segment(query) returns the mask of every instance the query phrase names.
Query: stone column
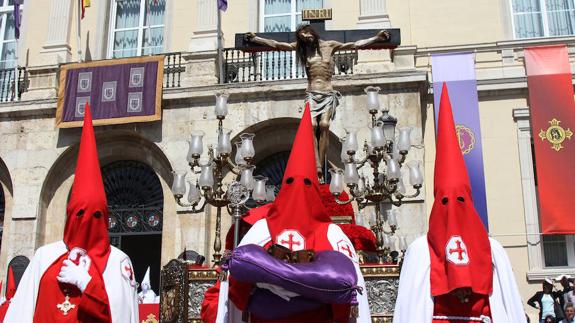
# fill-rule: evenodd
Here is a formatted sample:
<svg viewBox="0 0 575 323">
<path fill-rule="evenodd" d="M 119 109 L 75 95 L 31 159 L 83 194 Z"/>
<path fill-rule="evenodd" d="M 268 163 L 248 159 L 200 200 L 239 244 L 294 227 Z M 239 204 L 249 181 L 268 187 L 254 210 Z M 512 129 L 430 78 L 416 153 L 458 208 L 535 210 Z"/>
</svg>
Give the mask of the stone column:
<svg viewBox="0 0 575 323">
<path fill-rule="evenodd" d="M 390 20 L 386 8 L 386 0 L 360 0 L 360 14 L 357 25 L 359 29 L 386 28 L 390 28 L 391 26 Z"/>
<path fill-rule="evenodd" d="M 46 42 L 44 44 L 40 53 L 46 65 L 52 65 L 71 61 L 72 56 L 71 52 L 70 39 L 71 29 L 73 22 L 73 13 L 74 3 L 78 0 L 52 0 L 51 4 L 48 29 Z"/>
<path fill-rule="evenodd" d="M 191 38 L 189 49 L 193 52 L 198 51 L 210 51 L 217 50 L 217 0 L 196 0 L 196 24 L 195 29 Z"/>
<path fill-rule="evenodd" d="M 259 0 L 249 0 L 248 5 L 248 13 L 250 18 L 249 21 L 249 26 L 248 30 L 252 32 L 256 32 L 260 31 L 259 28 L 259 17 L 260 19 L 259 10 L 260 10 L 259 5 Z"/>
<path fill-rule="evenodd" d="M 535 185 L 535 178 L 533 161 L 532 156 L 530 117 L 528 108 L 513 109 L 513 116 L 517 124 L 517 131 L 519 154 L 520 165 L 523 193 L 523 200 L 525 220 L 529 267 L 528 280 L 543 279 L 544 257 L 541 246 L 543 241 L 539 234 L 540 230 L 538 213 L 537 192 Z"/>
<path fill-rule="evenodd" d="M 390 28 L 391 26 L 390 20 L 386 10 L 386 0 L 359 0 L 360 10 L 360 15 L 357 24 L 358 29 L 381 29 Z M 360 74 L 385 72 L 394 69 L 393 64 L 391 64 L 391 56 L 389 50 L 368 50 L 366 51 L 359 51 L 358 56 L 358 65 L 354 72 L 356 71 Z"/>
</svg>

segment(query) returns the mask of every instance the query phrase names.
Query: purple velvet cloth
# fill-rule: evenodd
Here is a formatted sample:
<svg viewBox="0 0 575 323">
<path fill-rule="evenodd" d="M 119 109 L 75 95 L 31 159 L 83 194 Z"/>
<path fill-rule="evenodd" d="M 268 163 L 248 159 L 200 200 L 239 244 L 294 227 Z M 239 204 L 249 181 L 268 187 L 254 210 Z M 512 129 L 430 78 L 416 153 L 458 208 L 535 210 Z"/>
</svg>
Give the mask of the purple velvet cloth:
<svg viewBox="0 0 575 323">
<path fill-rule="evenodd" d="M 86 67 L 69 69 L 66 74 L 65 95 L 63 114 L 63 122 L 83 121 L 83 108 L 86 102 L 89 103 L 94 120 L 130 117 L 137 117 L 154 115 L 156 110 L 156 93 L 158 66 L 158 61 L 148 62 L 121 64 L 93 67 Z"/>
<path fill-rule="evenodd" d="M 266 289 L 257 288 L 251 296 L 248 306 L 248 311 L 252 314 L 259 318 L 267 320 L 277 320 L 284 319 L 303 312 L 314 310 L 324 305 L 323 303 L 303 297 L 292 297 L 289 301 L 280 297 Z"/>
<path fill-rule="evenodd" d="M 357 285 L 358 279 L 353 262 L 345 255 L 337 251 L 324 251 L 317 253 L 314 261 L 309 263 L 301 263 L 293 264 L 284 262 L 269 255 L 262 247 L 255 245 L 246 245 L 237 248 L 233 251 L 228 266 L 231 275 L 239 281 L 253 284 L 258 283 L 267 283 L 279 286 L 289 291 L 294 292 L 304 297 L 326 304 L 357 304 L 356 294 L 359 289 Z"/>
</svg>

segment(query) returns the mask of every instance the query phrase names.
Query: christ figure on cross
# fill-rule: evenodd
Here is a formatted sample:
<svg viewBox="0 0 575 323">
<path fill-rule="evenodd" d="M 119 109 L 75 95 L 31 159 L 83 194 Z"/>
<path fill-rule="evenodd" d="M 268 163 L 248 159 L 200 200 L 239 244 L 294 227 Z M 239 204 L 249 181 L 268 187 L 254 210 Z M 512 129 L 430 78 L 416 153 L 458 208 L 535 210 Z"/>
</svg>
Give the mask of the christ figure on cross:
<svg viewBox="0 0 575 323">
<path fill-rule="evenodd" d="M 375 36 L 370 38 L 347 43 L 343 43 L 333 40 L 322 40 L 318 34 L 311 25 L 300 25 L 296 31 L 296 42 L 288 43 L 259 37 L 254 33 L 247 33 L 246 37 L 248 41 L 283 51 L 296 51 L 297 61 L 306 71 L 308 81 L 306 101 L 310 103 L 312 120 L 316 134 L 315 138 L 316 156 L 318 175 L 322 178 L 322 168 L 326 163 L 330 123 L 335 116 L 335 110 L 341 98 L 341 94 L 333 89 L 332 82 L 334 67 L 333 57 L 336 51 L 361 49 L 377 42 L 390 40 L 390 35 L 388 31 L 382 30 Z"/>
</svg>

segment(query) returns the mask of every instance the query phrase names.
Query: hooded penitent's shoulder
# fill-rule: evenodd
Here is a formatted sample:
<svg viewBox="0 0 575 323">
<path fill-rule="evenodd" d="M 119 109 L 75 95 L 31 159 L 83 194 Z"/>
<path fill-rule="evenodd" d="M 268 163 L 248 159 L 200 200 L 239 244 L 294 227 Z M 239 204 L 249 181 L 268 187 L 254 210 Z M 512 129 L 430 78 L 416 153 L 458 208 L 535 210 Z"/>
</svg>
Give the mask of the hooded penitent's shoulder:
<svg viewBox="0 0 575 323">
<path fill-rule="evenodd" d="M 121 250 L 114 246 L 111 246 L 110 258 L 119 259 L 117 260 L 121 261 L 125 259 L 129 259 L 129 256 Z"/>
<path fill-rule="evenodd" d="M 423 248 L 428 248 L 427 235 L 424 235 L 417 238 L 408 246 L 408 250 L 415 250 Z"/>
<path fill-rule="evenodd" d="M 66 247 L 62 240 L 47 244 L 40 247 L 35 251 L 35 255 L 39 255 L 56 252 L 60 252 L 62 253 L 66 251 Z"/>
<path fill-rule="evenodd" d="M 496 240 L 492 238 L 489 238 L 489 239 L 491 250 L 493 261 L 495 263 L 497 263 L 497 259 L 502 259 L 502 257 L 506 259 L 508 258 L 507 254 L 504 248 L 499 241 Z"/>
<path fill-rule="evenodd" d="M 496 240 L 490 237 L 489 240 L 490 244 L 492 249 L 503 250 L 503 246 Z"/>
</svg>

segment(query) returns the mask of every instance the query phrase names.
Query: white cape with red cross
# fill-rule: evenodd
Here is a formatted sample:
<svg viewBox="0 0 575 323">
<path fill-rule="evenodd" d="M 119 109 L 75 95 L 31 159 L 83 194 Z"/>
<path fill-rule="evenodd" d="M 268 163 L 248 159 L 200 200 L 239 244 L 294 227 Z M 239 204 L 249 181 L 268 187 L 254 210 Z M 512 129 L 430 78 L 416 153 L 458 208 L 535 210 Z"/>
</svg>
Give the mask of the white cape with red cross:
<svg viewBox="0 0 575 323">
<path fill-rule="evenodd" d="M 370 323 L 371 319 L 366 288 L 364 280 L 359 267 L 358 257 L 352 244 L 349 239 L 343 232 L 340 227 L 334 224 L 330 224 L 327 231 L 327 238 L 333 249 L 339 251 L 347 256 L 351 259 L 355 266 L 358 279 L 358 286 L 362 287 L 363 293 L 357 295 L 359 314 L 356 322 L 361 323 Z M 221 282 L 218 304 L 218 308 L 217 323 L 237 323 L 242 322 L 242 313 L 234 306 L 232 302 L 228 302 L 228 280 Z M 271 238 L 267 224 L 266 219 L 262 219 L 255 223 L 242 240 L 239 245 L 255 244 L 260 246 L 264 246 L 270 242 Z M 287 229 L 278 236 L 278 242 L 294 251 L 304 249 L 305 242 L 302 237 L 297 235 L 297 230 L 291 230 Z M 276 293 L 281 292 L 275 289 L 271 291 Z"/>
<path fill-rule="evenodd" d="M 396 302 L 393 323 L 431 323 L 433 314 L 434 306 L 430 283 L 430 254 L 427 236 L 422 236 L 414 241 L 408 248 L 403 264 L 400 277 L 399 290 Z M 489 301 L 493 323 L 526 323 L 525 313 L 510 262 L 502 246 L 495 239 L 490 239 L 493 269 L 493 291 L 489 298 Z M 466 261 L 465 244 L 455 236 L 446 246 L 451 252 L 446 253 L 454 257 L 447 260 L 462 264 Z"/>
<path fill-rule="evenodd" d="M 110 304 L 112 323 L 140 323 L 136 290 L 136 282 L 133 275 L 133 268 L 128 256 L 118 249 L 112 246 L 109 258 L 102 276 Z M 36 252 L 20 281 L 17 291 L 8 309 L 4 322 L 9 323 L 32 323 L 35 310 L 40 281 L 45 271 L 61 256 L 67 252 L 66 246 L 61 240 L 41 247 Z"/>
</svg>

